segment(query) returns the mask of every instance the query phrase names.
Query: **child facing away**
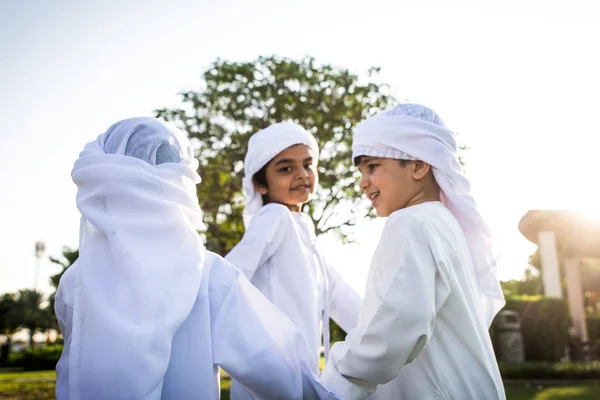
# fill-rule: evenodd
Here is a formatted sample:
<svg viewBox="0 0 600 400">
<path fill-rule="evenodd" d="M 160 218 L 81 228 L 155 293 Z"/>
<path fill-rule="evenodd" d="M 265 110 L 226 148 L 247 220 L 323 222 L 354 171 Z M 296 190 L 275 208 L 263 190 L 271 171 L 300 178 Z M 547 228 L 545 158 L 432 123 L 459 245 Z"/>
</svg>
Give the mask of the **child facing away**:
<svg viewBox="0 0 600 400">
<path fill-rule="evenodd" d="M 159 400 L 216 399 L 220 398 L 219 365 L 261 399 L 334 399 L 332 395 L 318 383 L 309 365 L 307 348 L 297 328 L 229 263 L 204 248 L 197 231 L 202 225 L 202 216 L 196 195 L 196 186 L 200 181 L 191 145 L 182 131 L 160 120 L 142 117 L 117 122 L 95 140 L 87 144 L 73 167 L 72 177 L 77 186 L 77 206 L 81 212 L 80 257 L 61 278 L 55 301 L 55 311 L 64 340 L 64 349 L 57 366 L 56 396 L 58 400 L 135 399 Z"/>
</svg>

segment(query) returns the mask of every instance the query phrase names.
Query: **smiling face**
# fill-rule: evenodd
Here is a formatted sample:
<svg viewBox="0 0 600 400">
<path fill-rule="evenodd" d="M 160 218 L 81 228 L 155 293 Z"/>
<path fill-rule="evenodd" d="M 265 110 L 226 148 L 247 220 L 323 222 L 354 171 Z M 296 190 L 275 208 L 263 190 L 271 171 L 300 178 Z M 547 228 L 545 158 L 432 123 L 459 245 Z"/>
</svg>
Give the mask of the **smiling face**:
<svg viewBox="0 0 600 400">
<path fill-rule="evenodd" d="M 378 216 L 385 217 L 398 210 L 427 201 L 439 201 L 439 189 L 435 183 L 430 165 L 421 161 L 412 161 L 362 156 L 357 158 L 357 165 L 362 177 L 360 183 L 360 187 L 375 209 Z"/>
<path fill-rule="evenodd" d="M 292 211 L 300 212 L 303 205 L 310 201 L 315 190 L 318 179 L 316 171 L 317 165 L 311 148 L 301 144 L 290 147 L 281 152 L 270 161 L 264 169 L 255 174 L 253 178 L 255 187 L 258 193 L 262 195 L 266 203 L 275 202 L 285 205 Z"/>
</svg>

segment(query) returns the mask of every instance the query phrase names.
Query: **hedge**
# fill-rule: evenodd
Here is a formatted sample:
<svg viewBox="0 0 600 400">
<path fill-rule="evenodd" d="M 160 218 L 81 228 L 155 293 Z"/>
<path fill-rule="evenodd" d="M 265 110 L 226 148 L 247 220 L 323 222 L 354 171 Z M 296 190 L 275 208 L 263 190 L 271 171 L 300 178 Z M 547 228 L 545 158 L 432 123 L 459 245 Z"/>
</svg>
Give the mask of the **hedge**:
<svg viewBox="0 0 600 400">
<path fill-rule="evenodd" d="M 588 316 L 587 318 L 587 322 L 589 339 L 589 343 L 592 345 L 598 340 L 600 340 L 600 316 Z"/>
<path fill-rule="evenodd" d="M 501 374 L 503 379 L 550 379 L 554 380 L 565 379 L 600 379 L 600 361 L 592 361 L 590 362 L 565 362 L 551 363 L 537 362 L 515 363 L 500 363 L 499 365 Z"/>
<path fill-rule="evenodd" d="M 11 353 L 7 365 L 3 365 L 2 367 L 23 369 L 27 371 L 48 370 L 54 370 L 62 352 L 63 347 L 60 345 L 51 345 L 49 346 L 43 346 L 32 349 L 28 349 L 18 353 Z"/>
<path fill-rule="evenodd" d="M 541 361 L 554 362 L 559 361 L 564 357 L 566 348 L 569 342 L 568 329 L 570 325 L 570 320 L 567 303 L 564 299 L 546 298 L 539 296 L 513 296 L 507 298 L 504 310 L 512 310 L 519 314 L 525 352 L 525 360 L 530 361 Z M 491 332 L 495 347 L 497 345 L 495 338 L 497 330 L 496 321 L 494 321 Z"/>
</svg>

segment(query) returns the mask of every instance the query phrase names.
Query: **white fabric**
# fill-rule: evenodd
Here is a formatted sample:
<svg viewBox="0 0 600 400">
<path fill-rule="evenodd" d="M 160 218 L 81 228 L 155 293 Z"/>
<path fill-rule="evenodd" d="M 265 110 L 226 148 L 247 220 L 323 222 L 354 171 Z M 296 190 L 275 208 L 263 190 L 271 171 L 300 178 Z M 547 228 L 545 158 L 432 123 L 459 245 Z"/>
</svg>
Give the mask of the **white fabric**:
<svg viewBox="0 0 600 400">
<path fill-rule="evenodd" d="M 73 324 L 73 313 L 78 307 L 75 297 L 78 275 L 91 264 L 88 257 L 98 256 L 102 249 L 81 258 L 65 272 L 58 288 L 55 305 L 56 315 L 65 340 L 63 353 L 57 365 L 56 395 L 58 400 L 71 399 L 159 399 L 164 400 L 219 399 L 219 366 L 245 385 L 259 399 L 337 399 L 315 380 L 308 366 L 306 346 L 297 329 L 229 263 L 217 255 L 205 251 L 201 283 L 191 311 L 172 338 L 168 367 L 161 377 L 149 375 L 145 365 L 134 365 L 145 363 L 121 357 L 119 361 L 122 365 L 113 366 L 114 371 L 104 370 L 93 364 L 86 367 L 86 372 L 95 374 L 82 381 L 73 383 L 71 367 L 73 331 L 79 328 Z M 158 387 L 150 395 L 144 396 L 132 390 L 141 383 Z M 93 363 L 94 358 L 103 355 L 95 353 L 87 360 Z M 123 345 L 136 345 L 134 340 L 129 339 Z M 126 373 L 129 380 L 119 377 L 117 373 Z M 148 353 L 155 354 L 154 348 L 147 348 Z M 115 348 L 122 347 L 115 341 Z M 118 328 L 113 321 L 112 326 Z"/>
<path fill-rule="evenodd" d="M 416 158 L 406 153 L 390 147 L 386 146 L 353 146 L 353 154 L 366 155 L 373 157 L 384 158 L 390 158 L 400 160 L 417 160 Z"/>
<path fill-rule="evenodd" d="M 254 215 L 263 205 L 262 197 L 255 189 L 252 179 L 255 174 L 272 160 L 278 154 L 284 150 L 294 145 L 301 144 L 308 146 L 313 150 L 315 160 L 318 160 L 319 154 L 319 147 L 314 137 L 302 127 L 294 123 L 288 122 L 282 122 L 273 124 L 266 128 L 256 133 L 250 138 L 244 164 L 245 177 L 243 179 L 243 189 L 245 197 L 245 207 L 243 215 L 245 226 L 248 227 L 251 220 Z"/>
<path fill-rule="evenodd" d="M 176 164 L 168 163 L 152 166 L 148 161 L 124 155 L 130 132 L 140 129 L 177 134 L 177 130 L 157 120 L 146 118 L 118 122 L 95 141 L 87 144 L 73 168 L 72 177 L 78 188 L 77 205 L 82 215 L 82 226 L 80 232 L 80 256 L 86 268 L 79 268 L 74 291 L 73 328 L 70 346 L 69 372 L 72 398 L 90 398 L 91 393 L 110 393 L 117 388 L 128 388 L 120 394 L 116 393 L 103 398 L 159 398 L 162 388 L 160 384 L 168 364 L 172 337 L 190 311 L 198 292 L 202 271 L 204 251 L 195 229 L 201 225 L 201 213 L 195 193 L 195 184 L 201 180 L 195 170 L 197 163 L 192 157 Z M 117 154 L 105 154 L 104 147 L 106 137 L 113 137 L 122 146 L 115 146 Z M 145 379 L 139 379 L 143 369 Z"/>
<path fill-rule="evenodd" d="M 120 121 L 109 128 L 106 133 L 97 140 L 99 144 L 107 154 L 114 154 L 125 155 L 143 160 L 151 165 L 157 165 L 165 163 L 179 163 L 184 157 L 193 169 L 198 168 L 198 163 L 194 160 L 191 146 L 184 133 L 158 119 L 139 117 Z"/>
<path fill-rule="evenodd" d="M 423 106 L 408 104 L 401 104 L 381 114 L 362 122 L 357 126 L 353 141 L 353 158 L 360 156 L 380 156 L 380 147 L 386 147 L 404 152 L 417 159 L 432 165 L 435 178 L 442 191 L 442 201 L 458 220 L 467 239 L 474 264 L 475 273 L 480 295 L 482 316 L 490 327 L 496 313 L 506 304 L 497 275 L 497 263 L 499 256 L 496 241 L 488 225 L 479 212 L 471 192 L 469 180 L 464 174 L 457 155 L 457 145 L 453 132 L 445 128 L 440 118 L 431 110 Z"/>
<path fill-rule="evenodd" d="M 218 398 L 218 363 L 264 398 L 307 398 L 329 397 L 312 377 L 308 363 L 305 344 L 290 322 L 224 260 L 218 260 L 214 270 L 197 232 L 202 222 L 194 185 L 200 181 L 190 145 L 183 133 L 163 122 L 152 118 L 134 118 L 117 123 L 95 141 L 86 145 L 72 171 L 72 177 L 78 188 L 77 205 L 82 215 L 80 235 L 80 257 L 61 279 L 55 307 L 66 344 L 57 369 L 57 399 L 171 399 Z M 270 378 L 259 376 L 255 370 L 275 369 Z M 278 373 L 282 382 L 270 381 Z M 144 138 L 157 145 L 145 146 Z M 234 316 L 231 325 L 223 322 Z"/>
<path fill-rule="evenodd" d="M 283 205 L 272 203 L 261 208 L 251 222 L 242 240 L 225 258 L 235 266 L 279 309 L 297 326 L 308 346 L 311 370 L 318 375 L 322 331 L 325 350 L 327 355 L 329 344 L 329 314 L 346 332 L 356 326 L 361 300 L 360 296 L 345 283 L 337 271 L 325 262 L 315 244 L 316 237 L 312 220 L 306 214 L 293 212 Z M 232 385 L 232 400 L 252 398 L 233 380 Z"/>
<path fill-rule="evenodd" d="M 402 400 L 427 399 L 493 400 L 506 398 L 486 323 L 479 316 L 479 300 L 466 240 L 458 222 L 441 202 L 428 202 L 391 213 L 385 226 L 370 267 L 365 294 L 357 327 L 348 334 L 345 341 L 335 343 L 331 350 L 330 359 L 321 377 L 322 383 L 347 400 L 365 399 L 377 389 L 372 398 Z"/>
</svg>

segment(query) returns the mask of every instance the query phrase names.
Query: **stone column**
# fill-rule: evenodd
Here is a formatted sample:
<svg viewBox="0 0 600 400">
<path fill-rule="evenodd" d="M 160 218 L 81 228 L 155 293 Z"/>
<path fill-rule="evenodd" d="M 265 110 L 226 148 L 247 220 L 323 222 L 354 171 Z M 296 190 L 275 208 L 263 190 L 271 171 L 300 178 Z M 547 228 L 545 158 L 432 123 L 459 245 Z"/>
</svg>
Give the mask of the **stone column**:
<svg viewBox="0 0 600 400">
<path fill-rule="evenodd" d="M 560 280 L 559 262 L 557 252 L 556 241 L 554 232 L 548 231 L 539 232 L 538 243 L 541 262 L 541 273 L 544 290 L 544 294 L 546 297 L 563 298 Z"/>
<path fill-rule="evenodd" d="M 579 259 L 566 259 L 564 262 L 564 266 L 567 284 L 568 300 L 570 313 L 573 325 L 576 329 L 581 341 L 585 343 L 589 340 L 587 327 L 586 316 L 584 301 L 584 296 L 581 279 L 580 264 Z"/>
</svg>

